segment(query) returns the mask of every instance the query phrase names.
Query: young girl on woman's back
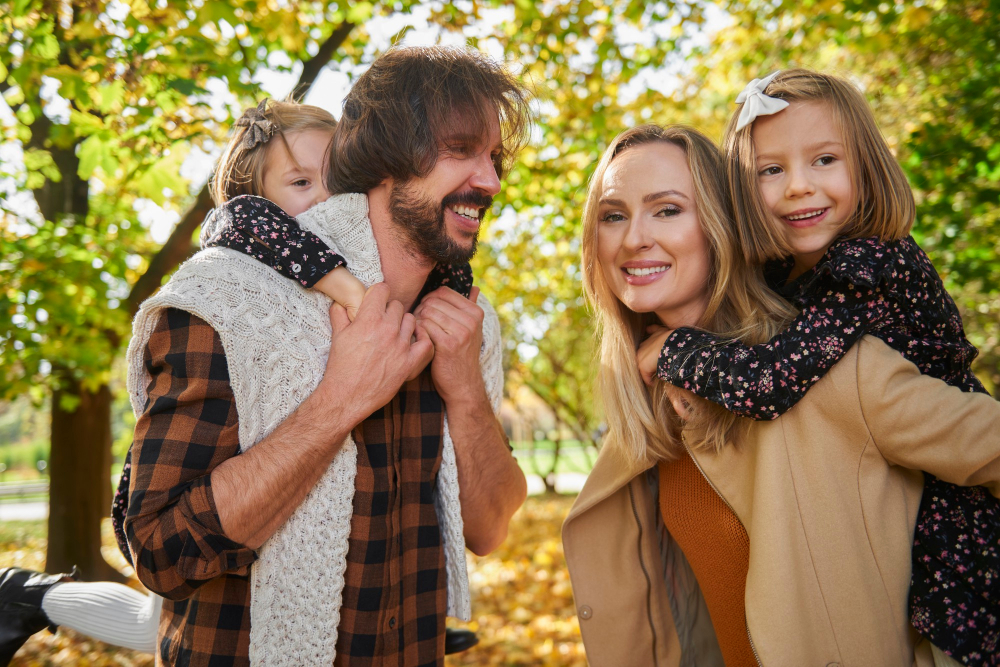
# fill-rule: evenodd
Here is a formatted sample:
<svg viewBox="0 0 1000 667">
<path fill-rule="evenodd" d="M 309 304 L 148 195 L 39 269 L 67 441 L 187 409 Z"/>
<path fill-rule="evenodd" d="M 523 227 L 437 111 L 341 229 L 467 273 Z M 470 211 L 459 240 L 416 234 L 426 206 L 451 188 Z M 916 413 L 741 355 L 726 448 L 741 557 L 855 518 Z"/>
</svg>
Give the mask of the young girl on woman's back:
<svg viewBox="0 0 1000 667">
<path fill-rule="evenodd" d="M 865 334 L 879 337 L 926 373 L 968 391 L 986 391 L 969 368 L 977 352 L 965 336 L 959 313 L 928 258 L 909 235 L 915 213 L 914 199 L 904 175 L 883 138 L 865 99 L 852 85 L 836 77 L 800 69 L 780 72 L 750 83 L 737 100 L 741 105 L 729 123 L 724 141 L 739 233 L 748 261 L 763 265 L 769 283 L 802 311 L 789 327 L 766 344 L 747 346 L 692 329 L 655 332 L 638 350 L 640 370 L 714 401 L 737 414 L 757 420 L 773 419 L 787 411 Z M 946 654 L 967 664 L 992 664 L 1000 638 L 1000 589 L 995 574 L 1000 571 L 1000 504 L 982 488 L 960 488 L 927 475 L 914 538 L 910 607 L 912 625 Z M 951 662 L 938 651 L 934 653 L 941 662 Z"/>
</svg>

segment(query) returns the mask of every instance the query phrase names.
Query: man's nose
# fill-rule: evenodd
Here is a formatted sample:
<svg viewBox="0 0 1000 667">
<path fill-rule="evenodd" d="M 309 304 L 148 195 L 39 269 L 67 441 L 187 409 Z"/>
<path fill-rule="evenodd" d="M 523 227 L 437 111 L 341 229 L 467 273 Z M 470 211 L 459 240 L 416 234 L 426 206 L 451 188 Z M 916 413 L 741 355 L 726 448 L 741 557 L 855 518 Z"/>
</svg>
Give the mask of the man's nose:
<svg viewBox="0 0 1000 667">
<path fill-rule="evenodd" d="M 501 184 L 493 158 L 488 151 L 484 151 L 482 155 L 478 156 L 475 163 L 475 169 L 469 183 L 474 189 L 492 197 L 498 194 L 501 188 Z"/>
</svg>

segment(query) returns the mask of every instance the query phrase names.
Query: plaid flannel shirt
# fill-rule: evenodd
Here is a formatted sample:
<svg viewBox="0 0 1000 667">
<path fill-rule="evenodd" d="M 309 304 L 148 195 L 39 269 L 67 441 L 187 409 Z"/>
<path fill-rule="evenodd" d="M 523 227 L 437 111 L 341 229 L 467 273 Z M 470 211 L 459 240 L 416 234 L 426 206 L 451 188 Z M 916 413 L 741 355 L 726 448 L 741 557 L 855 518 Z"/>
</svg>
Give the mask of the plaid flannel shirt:
<svg viewBox="0 0 1000 667">
<path fill-rule="evenodd" d="M 145 351 L 145 363 L 151 377 L 146 408 L 137 423 L 131 459 L 133 465 L 125 529 L 140 579 L 150 588 L 167 598 L 161 611 L 157 663 L 184 665 L 243 665 L 249 663 L 249 570 L 257 554 L 224 536 L 212 494 L 210 472 L 223 461 L 239 454 L 238 421 L 224 351 L 218 334 L 204 321 L 183 311 L 168 308 L 159 320 Z M 405 384 L 395 398 L 354 430 L 358 446 L 358 472 L 337 647 L 337 665 L 442 665 L 446 580 L 440 533 L 433 504 L 436 476 L 440 466 L 443 407 L 427 372 Z"/>
</svg>

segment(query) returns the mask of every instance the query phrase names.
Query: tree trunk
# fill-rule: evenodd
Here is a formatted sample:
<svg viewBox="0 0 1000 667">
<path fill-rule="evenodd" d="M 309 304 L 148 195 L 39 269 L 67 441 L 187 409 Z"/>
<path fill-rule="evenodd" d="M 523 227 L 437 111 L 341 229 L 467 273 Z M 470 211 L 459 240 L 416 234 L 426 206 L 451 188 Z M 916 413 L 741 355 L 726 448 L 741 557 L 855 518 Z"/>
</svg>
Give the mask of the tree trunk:
<svg viewBox="0 0 1000 667">
<path fill-rule="evenodd" d="M 111 434 L 110 426 L 111 392 L 106 384 L 93 392 L 85 390 L 77 380 L 65 379 L 63 388 L 54 392 L 51 413 L 50 487 L 46 571 L 51 572 L 66 572 L 76 565 L 80 570 L 84 580 L 108 580 L 125 581 L 124 577 L 105 561 L 101 553 L 101 519 L 109 514 L 111 491 L 109 481 Z M 61 405 L 64 399 L 79 398 L 79 403 L 72 412 Z"/>
</svg>

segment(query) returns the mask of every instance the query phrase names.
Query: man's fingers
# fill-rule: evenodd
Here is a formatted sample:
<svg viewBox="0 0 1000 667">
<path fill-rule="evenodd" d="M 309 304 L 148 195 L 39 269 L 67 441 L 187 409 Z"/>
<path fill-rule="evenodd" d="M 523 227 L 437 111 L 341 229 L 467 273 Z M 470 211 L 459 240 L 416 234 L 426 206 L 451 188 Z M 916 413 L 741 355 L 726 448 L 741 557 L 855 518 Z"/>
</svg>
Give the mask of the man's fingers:
<svg viewBox="0 0 1000 667">
<path fill-rule="evenodd" d="M 357 315 L 359 316 L 371 310 L 380 315 L 384 313 L 389 296 L 389 287 L 384 283 L 376 283 L 367 289 L 358 310 Z"/>
<path fill-rule="evenodd" d="M 340 333 L 350 325 L 351 321 L 345 308 L 341 304 L 334 302 L 330 308 L 330 318 L 334 336 Z"/>
<path fill-rule="evenodd" d="M 416 319 L 411 313 L 404 313 L 400 323 L 400 330 L 399 334 L 401 339 L 408 342 L 410 341 L 416 327 Z"/>
</svg>

